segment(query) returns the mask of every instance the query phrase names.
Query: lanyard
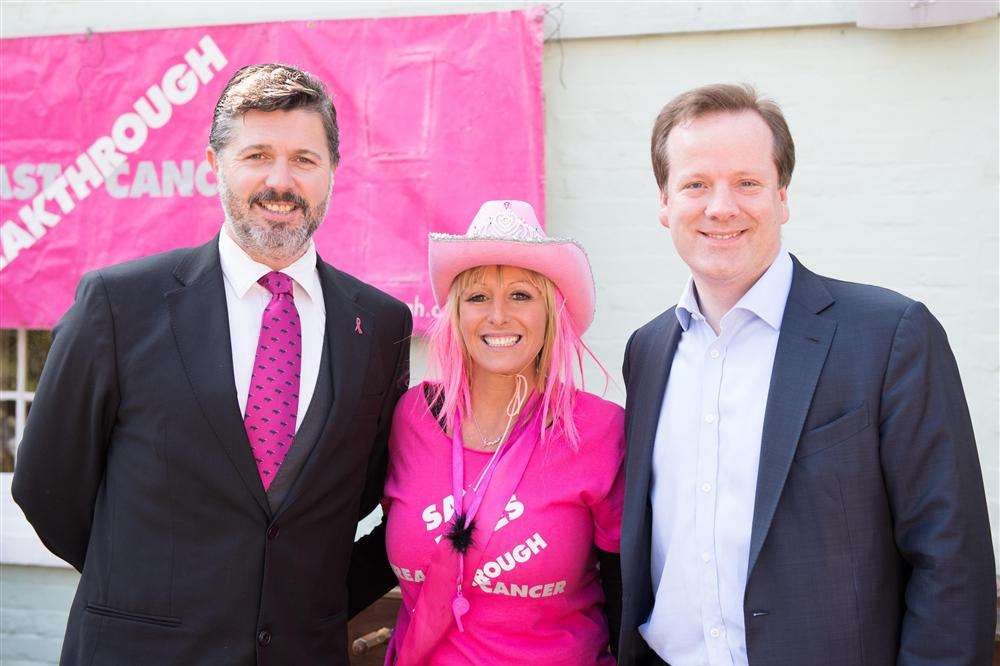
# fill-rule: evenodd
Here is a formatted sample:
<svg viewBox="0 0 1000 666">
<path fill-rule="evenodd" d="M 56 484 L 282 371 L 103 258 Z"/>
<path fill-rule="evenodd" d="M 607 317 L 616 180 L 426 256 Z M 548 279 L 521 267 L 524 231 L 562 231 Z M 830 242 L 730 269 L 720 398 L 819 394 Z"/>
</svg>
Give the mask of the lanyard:
<svg viewBox="0 0 1000 666">
<path fill-rule="evenodd" d="M 464 448 L 462 440 L 460 421 L 455 424 L 452 440 L 452 471 L 453 493 L 456 509 L 456 521 L 461 521 L 466 529 L 473 530 L 473 521 L 481 505 L 499 462 L 505 452 L 509 449 L 508 444 L 514 447 L 524 434 L 530 434 L 530 430 L 536 426 L 542 410 L 537 410 L 538 414 L 527 423 L 521 423 L 493 454 L 477 481 L 470 489 L 472 497 L 466 508 L 465 496 L 463 492 L 464 480 Z M 457 551 L 458 558 L 457 591 L 452 603 L 452 609 L 459 631 L 464 632 L 461 617 L 468 612 L 471 606 L 468 600 L 463 594 L 464 566 L 465 554 Z"/>
</svg>

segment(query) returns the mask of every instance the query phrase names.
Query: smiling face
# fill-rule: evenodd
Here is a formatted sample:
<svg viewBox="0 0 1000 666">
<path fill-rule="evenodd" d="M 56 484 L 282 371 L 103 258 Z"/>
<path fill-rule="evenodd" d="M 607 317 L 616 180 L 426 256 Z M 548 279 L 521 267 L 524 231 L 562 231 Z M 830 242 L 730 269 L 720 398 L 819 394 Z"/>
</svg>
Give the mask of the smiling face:
<svg viewBox="0 0 1000 666">
<path fill-rule="evenodd" d="M 324 217 L 333 181 L 333 171 L 325 131 L 319 114 L 306 110 L 278 111 L 269 112 L 250 110 L 236 123 L 231 140 L 220 153 L 208 148 L 207 157 L 217 177 L 221 201 L 226 215 L 226 231 L 251 257 L 276 269 L 286 266 L 302 255 L 309 239 Z"/>
<path fill-rule="evenodd" d="M 666 185 L 661 195 L 660 221 L 669 229 L 678 254 L 690 268 L 698 289 L 735 289 L 745 293 L 767 269 L 776 257 L 780 247 L 780 228 L 788 219 L 786 188 L 780 187 L 773 152 L 772 132 L 763 119 L 754 111 L 736 113 L 712 113 L 675 126 L 667 138 L 667 152 L 670 168 Z"/>
<path fill-rule="evenodd" d="M 469 373 L 473 381 L 493 375 L 509 376 L 520 373 L 533 385 L 536 379 L 535 362 L 545 342 L 549 313 L 544 287 L 534 275 L 524 269 L 508 266 L 491 266 L 473 270 L 458 296 L 458 328 L 470 361 Z"/>
</svg>

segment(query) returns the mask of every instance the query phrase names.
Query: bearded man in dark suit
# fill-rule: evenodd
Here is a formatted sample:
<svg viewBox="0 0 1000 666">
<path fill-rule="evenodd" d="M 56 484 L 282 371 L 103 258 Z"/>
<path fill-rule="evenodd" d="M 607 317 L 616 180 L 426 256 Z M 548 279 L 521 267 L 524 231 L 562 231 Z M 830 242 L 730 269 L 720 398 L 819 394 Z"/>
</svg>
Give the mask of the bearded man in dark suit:
<svg viewBox="0 0 1000 666">
<path fill-rule="evenodd" d="M 215 109 L 207 155 L 218 181 L 225 219 L 220 235 L 202 247 L 181 249 L 92 272 L 82 279 L 74 304 L 58 325 L 18 454 L 12 494 L 47 547 L 82 573 L 68 622 L 61 660 L 62 664 L 347 664 L 346 619 L 395 584 L 378 537 L 354 544 L 356 525 L 381 500 L 389 423 L 397 399 L 406 388 L 411 314 L 401 302 L 319 260 L 311 236 L 324 217 L 340 153 L 336 111 L 321 81 L 289 66 L 269 64 L 242 68 L 228 83 Z"/>
<path fill-rule="evenodd" d="M 794 144 L 779 107 L 746 87 L 715 84 L 683 93 L 664 107 L 653 129 L 652 158 L 661 200 L 660 218 L 692 274 L 677 304 L 635 332 L 628 343 L 623 369 L 627 391 L 627 485 L 622 534 L 623 617 L 618 663 L 684 666 L 847 666 L 988 665 L 995 621 L 994 560 L 978 454 L 958 370 L 942 327 L 924 305 L 885 289 L 835 280 L 812 273 L 782 246 L 780 228 L 788 220 L 787 191 L 794 164 Z"/>
</svg>

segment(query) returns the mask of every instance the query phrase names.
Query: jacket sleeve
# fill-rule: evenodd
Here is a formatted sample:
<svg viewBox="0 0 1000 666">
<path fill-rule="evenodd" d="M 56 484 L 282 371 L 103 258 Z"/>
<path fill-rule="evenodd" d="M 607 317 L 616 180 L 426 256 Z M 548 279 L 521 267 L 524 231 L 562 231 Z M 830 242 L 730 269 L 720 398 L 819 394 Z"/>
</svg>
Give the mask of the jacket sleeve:
<svg viewBox="0 0 1000 666">
<path fill-rule="evenodd" d="M 894 534 L 897 547 L 912 570 L 905 589 L 905 612 L 901 629 L 898 665 L 966 665 L 990 663 L 995 622 L 994 560 L 982 476 L 969 413 L 957 367 L 943 328 L 923 305 L 915 302 L 905 311 L 897 327 L 883 387 L 880 421 L 881 458 L 894 521 Z"/>
<path fill-rule="evenodd" d="M 626 385 L 626 389 L 629 380 L 630 368 L 630 356 L 632 345 L 638 331 L 636 329 L 630 336 L 626 344 L 623 360 L 622 371 L 623 379 Z"/>
<path fill-rule="evenodd" d="M 46 359 L 23 436 L 17 451 L 12 494 L 47 549 L 82 572 L 90 535 L 95 500 L 104 476 L 107 450 L 119 402 L 114 322 L 106 287 L 99 273 L 86 274 L 78 286 L 75 302 L 54 329 L 53 343 Z"/>
<path fill-rule="evenodd" d="M 408 387 L 409 381 L 409 356 L 412 318 L 406 309 L 397 340 L 397 353 L 392 384 L 387 392 L 379 419 L 379 428 L 368 465 L 365 487 L 363 491 L 359 519 L 368 515 L 381 502 L 386 475 L 389 432 L 396 404 Z M 348 574 L 348 599 L 349 617 L 353 617 L 373 603 L 398 583 L 389 565 L 385 549 L 385 518 L 371 534 L 361 538 L 354 546 Z"/>
</svg>

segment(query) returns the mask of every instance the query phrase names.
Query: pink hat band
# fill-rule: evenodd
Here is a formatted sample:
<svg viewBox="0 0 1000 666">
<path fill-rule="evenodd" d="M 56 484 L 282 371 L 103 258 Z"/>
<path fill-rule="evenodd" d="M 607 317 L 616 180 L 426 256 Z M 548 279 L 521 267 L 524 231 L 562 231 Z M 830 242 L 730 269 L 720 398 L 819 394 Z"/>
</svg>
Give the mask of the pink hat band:
<svg viewBox="0 0 1000 666">
<path fill-rule="evenodd" d="M 485 201 L 464 235 L 429 233 L 429 269 L 436 303 L 443 306 L 455 278 L 465 270 L 479 266 L 504 265 L 520 267 L 540 273 L 552 281 L 562 294 L 578 335 L 583 333 L 592 322 L 596 303 L 596 291 L 588 258 L 582 247 L 573 239 L 548 237 L 541 228 L 530 203 L 512 200 Z"/>
</svg>

